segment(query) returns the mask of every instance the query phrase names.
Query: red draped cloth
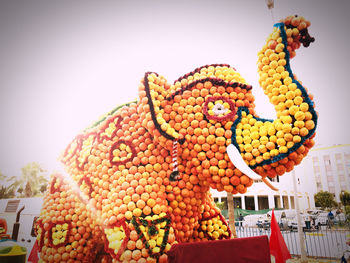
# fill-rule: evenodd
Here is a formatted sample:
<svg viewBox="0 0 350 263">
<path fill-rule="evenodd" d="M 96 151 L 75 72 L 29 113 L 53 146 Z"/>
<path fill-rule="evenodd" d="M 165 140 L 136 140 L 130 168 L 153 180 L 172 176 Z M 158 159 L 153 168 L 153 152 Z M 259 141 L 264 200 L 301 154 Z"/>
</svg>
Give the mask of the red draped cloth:
<svg viewBox="0 0 350 263">
<path fill-rule="evenodd" d="M 255 237 L 239 238 L 227 240 L 208 241 L 192 243 L 174 244 L 168 253 L 168 263 L 210 263 L 216 262 L 219 263 L 245 263 L 249 262 L 260 263 L 271 263 L 268 236 Z"/>
</svg>

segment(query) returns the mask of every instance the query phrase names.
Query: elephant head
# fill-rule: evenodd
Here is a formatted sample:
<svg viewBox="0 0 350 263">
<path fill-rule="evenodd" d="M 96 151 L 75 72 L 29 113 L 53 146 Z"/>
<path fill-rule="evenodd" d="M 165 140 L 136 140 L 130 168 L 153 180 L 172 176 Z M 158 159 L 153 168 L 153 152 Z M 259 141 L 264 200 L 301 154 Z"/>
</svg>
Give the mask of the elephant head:
<svg viewBox="0 0 350 263">
<path fill-rule="evenodd" d="M 260 77 L 259 82 L 276 110 L 277 118 L 273 120 L 259 118 L 254 109 L 254 98 L 252 94 L 252 88 L 235 69 L 227 65 L 211 65 L 201 67 L 175 81 L 173 85 L 168 84 L 165 78 L 155 73 L 146 73 L 140 89 L 140 101 L 147 103 L 155 129 L 150 130 L 156 143 L 163 143 L 170 151 L 172 146 L 170 141 L 179 143 L 177 160 L 179 173 L 196 174 L 203 185 L 233 193 L 244 193 L 254 180 L 260 179 L 273 188 L 267 177 L 273 178 L 292 170 L 295 165 L 300 163 L 314 143 L 312 138 L 315 133 L 317 118 L 312 98 L 293 74 L 290 67 L 290 58 L 302 42 L 306 47 L 314 40 L 307 33 L 308 22 L 299 17 L 288 17 L 285 22 L 276 24 L 272 33 L 263 48 L 259 53 L 258 69 Z"/>
</svg>

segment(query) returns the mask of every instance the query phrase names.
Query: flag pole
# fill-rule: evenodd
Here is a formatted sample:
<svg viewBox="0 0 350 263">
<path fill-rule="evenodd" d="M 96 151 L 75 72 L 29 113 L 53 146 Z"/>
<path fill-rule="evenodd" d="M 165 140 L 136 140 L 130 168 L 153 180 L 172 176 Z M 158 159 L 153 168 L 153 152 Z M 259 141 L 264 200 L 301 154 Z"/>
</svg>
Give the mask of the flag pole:
<svg viewBox="0 0 350 263">
<path fill-rule="evenodd" d="M 297 188 L 296 178 L 295 174 L 295 170 L 292 170 L 293 179 L 294 193 L 295 204 L 296 208 L 297 218 L 297 224 L 299 240 L 299 244 L 301 251 L 301 263 L 307 263 L 307 260 L 305 246 L 305 239 L 302 230 L 301 220 L 299 202 Z"/>
<path fill-rule="evenodd" d="M 268 8 L 271 12 L 271 16 L 273 24 L 275 24 L 275 20 L 273 12 L 274 4 L 274 0 L 265 0 L 266 4 Z"/>
</svg>

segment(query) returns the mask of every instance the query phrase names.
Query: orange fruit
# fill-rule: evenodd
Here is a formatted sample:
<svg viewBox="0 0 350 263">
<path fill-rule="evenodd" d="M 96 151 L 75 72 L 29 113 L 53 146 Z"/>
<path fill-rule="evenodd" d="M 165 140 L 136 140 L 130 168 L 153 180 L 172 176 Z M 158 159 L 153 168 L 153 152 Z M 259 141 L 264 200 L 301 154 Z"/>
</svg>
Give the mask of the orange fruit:
<svg viewBox="0 0 350 263">
<path fill-rule="evenodd" d="M 151 208 L 155 206 L 156 205 L 156 201 L 153 199 L 151 198 L 147 200 L 147 206 L 151 207 Z"/>
<path fill-rule="evenodd" d="M 134 214 L 130 211 L 126 211 L 125 213 L 125 217 L 127 220 L 131 220 L 133 215 Z"/>
<path fill-rule="evenodd" d="M 249 183 L 249 177 L 248 177 L 245 175 L 244 175 L 240 177 L 240 180 L 241 184 L 245 185 Z"/>
<path fill-rule="evenodd" d="M 151 214 L 152 210 L 148 205 L 144 207 L 143 210 L 142 209 L 144 215 L 146 215 L 146 216 Z"/>
<path fill-rule="evenodd" d="M 146 204 L 144 200 L 141 199 L 136 202 L 136 207 L 140 209 L 143 209 L 144 208 Z"/>
<path fill-rule="evenodd" d="M 135 249 L 136 246 L 136 242 L 132 240 L 129 240 L 127 244 L 127 249 L 131 250 Z"/>
<path fill-rule="evenodd" d="M 232 185 L 236 186 L 240 184 L 240 178 L 238 176 L 234 176 L 230 178 L 230 181 Z"/>
</svg>

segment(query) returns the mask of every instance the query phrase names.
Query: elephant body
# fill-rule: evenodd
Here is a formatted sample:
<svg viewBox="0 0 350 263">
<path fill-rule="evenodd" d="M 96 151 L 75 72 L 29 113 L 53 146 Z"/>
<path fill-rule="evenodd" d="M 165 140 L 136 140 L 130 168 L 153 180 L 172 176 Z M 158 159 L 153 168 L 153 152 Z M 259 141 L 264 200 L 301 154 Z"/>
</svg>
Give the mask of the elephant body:
<svg viewBox="0 0 350 263">
<path fill-rule="evenodd" d="M 305 37 L 296 34 L 291 19 L 277 25 L 259 55 L 260 84 L 276 108 L 277 120 L 260 119 L 255 112 L 252 88 L 235 69 L 225 64 L 208 65 L 198 68 L 169 84 L 164 77 L 154 73 L 146 73 L 139 86 L 139 101 L 123 105 L 110 112 L 74 139 L 61 156 L 61 160 L 69 176 L 55 175 L 45 196 L 42 212 L 36 225 L 37 237 L 41 251 L 41 259 L 45 262 L 167 262 L 166 252 L 177 242 L 193 242 L 231 238 L 231 231 L 214 202 L 209 190 L 211 188 L 232 193 L 243 193 L 253 184 L 254 174 L 258 175 L 267 185 L 272 186 L 268 179 L 292 170 L 295 164 L 299 164 L 313 144 L 317 116 L 313 108 L 313 103 L 305 88 L 297 81 L 289 67 L 289 57 Z M 245 167 L 240 169 L 228 151 L 234 147 Z"/>
</svg>

